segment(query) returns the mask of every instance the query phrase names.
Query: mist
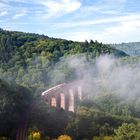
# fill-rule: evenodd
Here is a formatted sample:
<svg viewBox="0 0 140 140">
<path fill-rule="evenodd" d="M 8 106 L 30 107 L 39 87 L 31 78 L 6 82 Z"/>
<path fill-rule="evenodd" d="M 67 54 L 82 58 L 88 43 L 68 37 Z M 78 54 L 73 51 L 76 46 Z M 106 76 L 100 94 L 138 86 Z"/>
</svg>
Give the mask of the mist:
<svg viewBox="0 0 140 140">
<path fill-rule="evenodd" d="M 21 83 L 23 86 L 25 81 L 25 77 L 27 79 L 27 83 L 25 83 L 26 86 L 26 84 L 30 86 L 35 85 L 35 87 L 38 83 L 38 88 L 40 88 L 44 90 L 46 90 L 50 87 L 55 86 L 58 84 L 67 83 L 78 82 L 79 85 L 81 85 L 83 92 L 89 96 L 95 97 L 96 95 L 105 94 L 114 94 L 124 98 L 134 100 L 132 99 L 139 98 L 140 96 L 140 70 L 139 72 L 140 67 L 139 60 L 137 63 L 134 58 L 130 61 L 128 57 L 125 60 L 125 56 L 124 58 L 117 58 L 113 56 L 109 55 L 103 55 L 93 59 L 87 59 L 87 57 L 83 54 L 80 54 L 76 55 L 62 57 L 54 66 L 49 66 L 49 64 L 45 64 L 45 67 L 43 62 L 48 63 L 44 58 L 42 61 L 41 57 L 38 57 L 32 60 L 30 65 L 36 66 L 36 69 L 31 70 L 28 66 L 24 72 L 23 71 L 24 76 L 19 77 L 16 79 L 21 78 Z M 17 72 L 8 74 L 1 69 L 0 70 L 1 75 L 0 77 L 6 81 L 11 81 L 16 78 L 15 77 L 19 75 Z M 42 66 L 42 71 L 38 71 L 38 65 L 41 64 Z M 41 80 L 41 88 L 39 84 Z"/>
<path fill-rule="evenodd" d="M 106 94 L 114 94 L 126 99 L 131 100 L 140 97 L 140 85 L 139 87 L 140 79 L 140 72 L 139 70 L 140 66 L 132 63 L 126 62 L 121 60 L 121 58 L 116 58 L 112 56 L 106 55 L 101 56 L 95 59 L 93 59 L 87 60 L 85 56 L 81 55 L 76 55 L 65 58 L 62 58 L 55 66 L 50 75 L 51 75 L 51 79 L 52 85 L 59 83 L 65 82 L 69 82 L 78 81 L 79 83 L 82 87 L 84 93 L 89 95 L 90 96 L 95 97 L 95 95 Z"/>
</svg>

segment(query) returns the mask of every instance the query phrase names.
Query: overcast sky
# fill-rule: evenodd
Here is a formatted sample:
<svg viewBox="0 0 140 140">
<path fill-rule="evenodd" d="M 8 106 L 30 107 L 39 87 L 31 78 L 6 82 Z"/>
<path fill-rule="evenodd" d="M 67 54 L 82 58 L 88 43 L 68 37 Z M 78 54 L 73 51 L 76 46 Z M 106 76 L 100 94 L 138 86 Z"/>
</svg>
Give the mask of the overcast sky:
<svg viewBox="0 0 140 140">
<path fill-rule="evenodd" d="M 62 38 L 72 40 L 81 41 L 93 39 L 93 40 L 97 40 L 104 43 L 112 43 L 131 42 L 140 41 L 140 0 L 0 0 L 0 27 L 8 30 L 12 30 L 28 32 L 43 34 L 53 37 Z"/>
</svg>

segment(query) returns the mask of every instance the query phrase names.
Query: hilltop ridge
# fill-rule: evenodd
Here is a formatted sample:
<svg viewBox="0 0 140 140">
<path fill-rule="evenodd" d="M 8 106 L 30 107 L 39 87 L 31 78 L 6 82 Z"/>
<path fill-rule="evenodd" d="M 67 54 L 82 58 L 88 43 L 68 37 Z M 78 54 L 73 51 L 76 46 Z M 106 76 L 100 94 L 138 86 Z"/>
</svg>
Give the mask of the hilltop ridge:
<svg viewBox="0 0 140 140">
<path fill-rule="evenodd" d="M 6 31 L 2 29 L 0 31 L 0 78 L 5 79 L 9 81 L 15 81 L 19 84 L 25 86 L 42 87 L 46 87 L 50 82 L 50 72 L 53 68 L 57 62 L 58 62 L 64 57 L 81 54 L 85 55 L 87 59 L 89 59 L 97 57 L 104 54 L 110 54 L 119 57 L 127 56 L 127 54 L 121 51 L 104 44 L 91 40 L 90 42 L 84 41 L 86 42 L 78 42 L 70 41 L 62 39 L 50 38 L 48 36 L 35 34 L 31 33 L 27 33 L 12 31 Z"/>
</svg>

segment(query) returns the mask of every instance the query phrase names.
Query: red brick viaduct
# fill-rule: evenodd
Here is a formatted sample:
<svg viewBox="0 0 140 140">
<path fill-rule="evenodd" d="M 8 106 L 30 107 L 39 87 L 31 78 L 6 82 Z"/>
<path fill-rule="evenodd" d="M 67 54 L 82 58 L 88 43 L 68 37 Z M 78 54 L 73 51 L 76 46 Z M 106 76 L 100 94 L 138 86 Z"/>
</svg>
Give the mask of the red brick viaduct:
<svg viewBox="0 0 140 140">
<path fill-rule="evenodd" d="M 51 88 L 45 91 L 41 94 L 41 98 L 46 101 L 49 105 L 53 107 L 62 108 L 67 111 L 75 112 L 77 108 L 78 105 L 83 98 L 81 84 L 80 86 L 79 82 L 75 82 L 71 83 L 64 83 Z M 28 110 L 25 111 L 21 119 L 21 123 L 20 121 L 19 126 L 17 133 L 16 140 L 26 140 L 27 138 L 27 126 L 29 118 L 29 116 L 32 111 L 37 105 L 36 101 L 33 101 L 31 105 Z"/>
<path fill-rule="evenodd" d="M 44 100 L 51 106 L 53 107 L 62 108 L 67 111 L 70 111 L 75 112 L 75 111 L 77 108 L 77 106 L 82 99 L 82 89 L 80 85 L 76 82 L 72 83 L 64 83 L 51 88 L 43 92 L 41 95 L 43 99 Z"/>
</svg>

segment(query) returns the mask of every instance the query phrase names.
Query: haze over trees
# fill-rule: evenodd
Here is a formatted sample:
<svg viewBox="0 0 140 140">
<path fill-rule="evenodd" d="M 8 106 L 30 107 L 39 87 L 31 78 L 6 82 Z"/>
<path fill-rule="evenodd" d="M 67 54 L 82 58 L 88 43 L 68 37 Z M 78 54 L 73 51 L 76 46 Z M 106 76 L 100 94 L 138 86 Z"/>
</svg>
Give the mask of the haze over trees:
<svg viewBox="0 0 140 140">
<path fill-rule="evenodd" d="M 140 56 L 140 42 L 129 42 L 131 43 L 127 43 L 115 44 L 111 44 L 111 46 L 122 51 L 123 51 L 128 54 L 132 56 Z"/>
<path fill-rule="evenodd" d="M 28 128 L 28 139 L 48 140 L 57 138 L 59 140 L 67 139 L 80 140 L 139 140 L 140 136 L 140 94 L 138 93 L 139 75 L 138 71 L 140 64 L 140 57 L 132 57 L 121 51 L 93 40 L 89 42 L 76 42 L 60 39 L 50 38 L 47 36 L 27 33 L 6 31 L 1 29 L 0 32 L 0 105 L 0 137 L 7 139 L 15 140 L 17 129 L 23 113 L 28 110 L 32 102 L 36 101 L 37 105 L 30 113 Z M 62 109 L 59 109 L 48 106 L 44 101 L 40 100 L 40 93 L 53 85 L 65 82 L 70 82 L 80 77 L 84 78 L 85 71 L 87 74 L 87 78 L 91 80 L 90 82 L 96 87 L 96 94 L 94 89 L 90 87 L 86 94 L 90 97 L 82 101 L 78 108 L 76 113 L 67 112 Z M 110 63 L 105 63 L 108 57 L 99 58 L 102 55 L 106 56 L 106 54 L 110 55 L 116 58 L 115 61 L 111 59 Z M 117 82 L 122 87 L 111 87 L 111 82 L 114 86 Z M 125 85 L 129 85 L 130 91 L 131 93 L 127 92 Z M 115 80 L 123 75 L 124 81 Z M 134 73 L 138 75 L 133 77 Z M 123 95 L 122 88 L 125 93 Z"/>
<path fill-rule="evenodd" d="M 1 29 L 0 32 L 0 73 L 1 73 L 0 77 L 9 81 L 16 81 L 16 83 L 24 86 L 28 86 L 45 88 L 49 85 L 51 78 L 49 74 L 50 72 L 53 68 L 56 63 L 60 61 L 62 57 L 65 57 L 71 55 L 84 53 L 86 55 L 87 59 L 89 58 L 93 58 L 97 57 L 102 54 L 111 54 L 117 56 L 126 56 L 125 52 L 120 51 L 103 44 L 96 41 L 95 42 L 91 40 L 89 44 L 87 41 L 83 42 L 77 42 L 69 41 L 61 39 L 57 39 L 46 37 L 48 36 L 26 33 L 5 31 Z"/>
</svg>

